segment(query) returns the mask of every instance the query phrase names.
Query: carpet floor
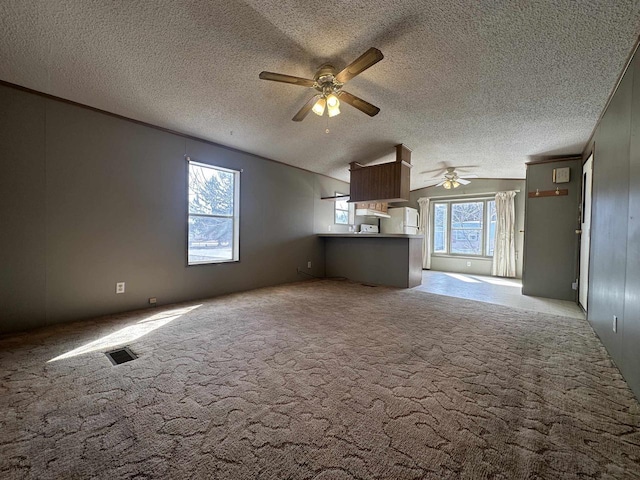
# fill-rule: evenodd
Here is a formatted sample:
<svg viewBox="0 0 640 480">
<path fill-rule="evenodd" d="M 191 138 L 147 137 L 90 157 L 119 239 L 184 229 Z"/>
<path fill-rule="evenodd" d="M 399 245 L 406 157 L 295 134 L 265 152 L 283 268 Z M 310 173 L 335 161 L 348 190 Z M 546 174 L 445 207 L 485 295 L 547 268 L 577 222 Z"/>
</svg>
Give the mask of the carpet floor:
<svg viewBox="0 0 640 480">
<path fill-rule="evenodd" d="M 344 281 L 321 280 L 273 287 L 211 299 L 52 327 L 0 338 L 0 478 L 97 478 L 334 479 L 640 479 L 640 406 L 586 321 L 407 290 L 365 286 Z M 125 344 L 140 358 L 114 367 L 103 352 Z"/>
</svg>

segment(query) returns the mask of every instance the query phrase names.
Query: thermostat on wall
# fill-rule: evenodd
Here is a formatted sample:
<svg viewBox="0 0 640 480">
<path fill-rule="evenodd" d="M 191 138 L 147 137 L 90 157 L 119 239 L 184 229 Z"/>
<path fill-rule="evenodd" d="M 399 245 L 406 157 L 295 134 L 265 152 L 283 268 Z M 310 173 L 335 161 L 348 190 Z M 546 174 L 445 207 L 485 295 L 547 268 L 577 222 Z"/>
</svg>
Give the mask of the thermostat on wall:
<svg viewBox="0 0 640 480">
<path fill-rule="evenodd" d="M 570 180 L 570 167 L 565 167 L 563 168 L 557 168 L 553 170 L 553 183 L 568 183 Z"/>
</svg>

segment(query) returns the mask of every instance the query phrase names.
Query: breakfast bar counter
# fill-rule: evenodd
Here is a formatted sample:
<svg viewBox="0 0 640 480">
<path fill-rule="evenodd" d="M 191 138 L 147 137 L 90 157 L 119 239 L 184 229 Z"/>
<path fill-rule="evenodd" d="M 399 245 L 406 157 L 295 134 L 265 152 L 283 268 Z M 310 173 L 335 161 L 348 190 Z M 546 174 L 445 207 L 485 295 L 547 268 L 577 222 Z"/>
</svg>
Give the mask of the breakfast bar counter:
<svg viewBox="0 0 640 480">
<path fill-rule="evenodd" d="M 344 277 L 354 281 L 371 284 L 405 288 L 409 288 L 421 285 L 422 279 L 422 235 L 363 233 L 352 233 L 334 234 L 329 233 L 318 235 L 325 240 L 325 273 L 327 277 Z"/>
</svg>

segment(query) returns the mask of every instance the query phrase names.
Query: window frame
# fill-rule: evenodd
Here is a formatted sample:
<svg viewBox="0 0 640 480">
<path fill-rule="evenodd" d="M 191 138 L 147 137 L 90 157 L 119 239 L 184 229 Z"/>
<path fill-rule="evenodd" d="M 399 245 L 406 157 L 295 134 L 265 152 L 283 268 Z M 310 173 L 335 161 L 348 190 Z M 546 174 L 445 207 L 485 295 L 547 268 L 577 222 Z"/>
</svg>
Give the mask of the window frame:
<svg viewBox="0 0 640 480">
<path fill-rule="evenodd" d="M 334 225 L 351 225 L 354 223 L 353 214 L 354 210 L 353 208 L 353 204 L 348 203 L 346 210 L 338 208 L 338 200 L 336 199 L 334 206 Z M 345 223 L 337 222 L 337 216 L 338 212 L 347 212 L 347 222 Z M 347 196 L 350 194 L 341 193 L 335 190 L 335 197 L 343 196 Z"/>
<path fill-rule="evenodd" d="M 489 203 L 495 200 L 495 196 L 486 197 L 486 196 L 474 198 L 459 198 L 443 199 L 433 198 L 431 202 L 431 230 L 432 234 L 430 239 L 432 255 L 440 257 L 461 258 L 492 259 L 493 255 L 488 254 L 488 242 L 490 230 L 489 219 Z M 481 237 L 481 254 L 463 253 L 451 253 L 451 244 L 453 237 L 453 232 L 451 228 L 452 218 L 452 205 L 457 204 L 479 203 L 477 202 L 483 202 L 483 220 Z M 446 204 L 446 221 L 445 230 L 446 240 L 445 244 L 446 248 L 446 252 L 435 252 L 435 207 L 440 204 Z"/>
<path fill-rule="evenodd" d="M 238 263 L 240 260 L 240 231 L 239 227 L 240 221 L 240 179 L 242 171 L 192 160 L 190 157 L 186 157 L 186 229 L 185 242 L 186 246 L 185 251 L 186 257 L 185 259 L 187 267 L 206 265 L 212 265 L 230 263 Z M 192 165 L 233 174 L 233 213 L 224 215 L 222 214 L 212 214 L 190 213 L 190 207 L 189 195 L 190 189 L 190 182 L 189 167 Z M 225 259 L 191 262 L 189 258 L 189 221 L 191 217 L 220 218 L 232 219 L 232 244 L 231 248 L 232 258 Z"/>
</svg>

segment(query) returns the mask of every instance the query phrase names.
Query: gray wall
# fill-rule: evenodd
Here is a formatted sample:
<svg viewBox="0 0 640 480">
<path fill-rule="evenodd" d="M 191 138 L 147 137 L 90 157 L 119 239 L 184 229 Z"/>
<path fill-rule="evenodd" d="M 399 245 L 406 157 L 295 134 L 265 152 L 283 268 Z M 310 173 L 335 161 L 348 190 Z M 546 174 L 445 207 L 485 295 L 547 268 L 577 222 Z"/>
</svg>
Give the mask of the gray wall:
<svg viewBox="0 0 640 480">
<path fill-rule="evenodd" d="M 0 165 L 0 284 L 0 332 L 12 329 L 26 329 L 42 324 L 46 305 L 46 256 L 45 147 L 45 99 L 0 87 Z"/>
<path fill-rule="evenodd" d="M 568 190 L 568 195 L 533 198 L 526 198 L 523 290 L 523 294 L 527 295 L 575 301 L 577 292 L 571 287 L 577 278 L 577 259 L 579 244 L 579 237 L 574 231 L 580 227 L 579 218 L 579 207 L 581 196 L 581 179 L 582 167 L 580 159 L 576 160 L 534 164 L 527 165 L 527 179 L 526 188 L 527 192 L 556 190 L 556 188 Z M 553 169 L 570 167 L 570 183 L 553 184 Z"/>
<path fill-rule="evenodd" d="M 330 200 L 320 200 L 324 197 L 334 196 L 336 192 L 349 194 L 349 184 L 327 177 L 318 175 L 316 178 L 316 187 L 314 209 L 315 213 L 314 218 L 314 231 L 317 233 L 349 233 L 351 225 L 334 224 L 335 216 L 335 202 Z"/>
<path fill-rule="evenodd" d="M 348 184 L 241 152 L 190 139 L 88 109 L 0 85 L 0 193 L 0 332 L 14 331 L 54 323 L 147 307 L 149 297 L 157 297 L 160 304 L 200 298 L 308 278 L 297 273 L 298 268 L 318 276 L 324 275 L 324 243 L 313 235 L 317 225 L 333 223 L 333 203 L 318 201 L 321 192 L 333 188 L 348 191 Z M 186 267 L 186 154 L 198 161 L 241 170 L 240 262 Z M 126 294 L 115 295 L 115 282 L 126 281 Z"/>
<path fill-rule="evenodd" d="M 439 198 L 445 197 L 449 198 L 466 197 L 473 198 L 474 194 L 514 190 L 521 190 L 515 196 L 515 203 L 516 257 L 516 275 L 519 279 L 522 275 L 523 234 L 519 231 L 524 230 L 525 181 L 509 179 L 473 179 L 469 185 L 460 187 L 455 190 L 455 195 L 449 190 L 439 187 L 430 187 L 411 191 L 410 202 L 405 205 L 418 208 L 417 200 L 422 197 Z M 457 272 L 482 275 L 491 275 L 492 259 L 472 257 L 460 257 L 432 255 L 431 270 Z M 471 261 L 471 266 L 466 265 Z M 481 195 L 485 197 L 491 195 Z"/>
<path fill-rule="evenodd" d="M 592 151 L 594 156 L 593 199 L 589 280 L 588 319 L 636 395 L 640 398 L 640 55 L 637 53 L 617 89 L 590 143 L 584 153 L 584 160 Z M 617 333 L 613 332 L 613 315 L 619 316 Z"/>
</svg>

